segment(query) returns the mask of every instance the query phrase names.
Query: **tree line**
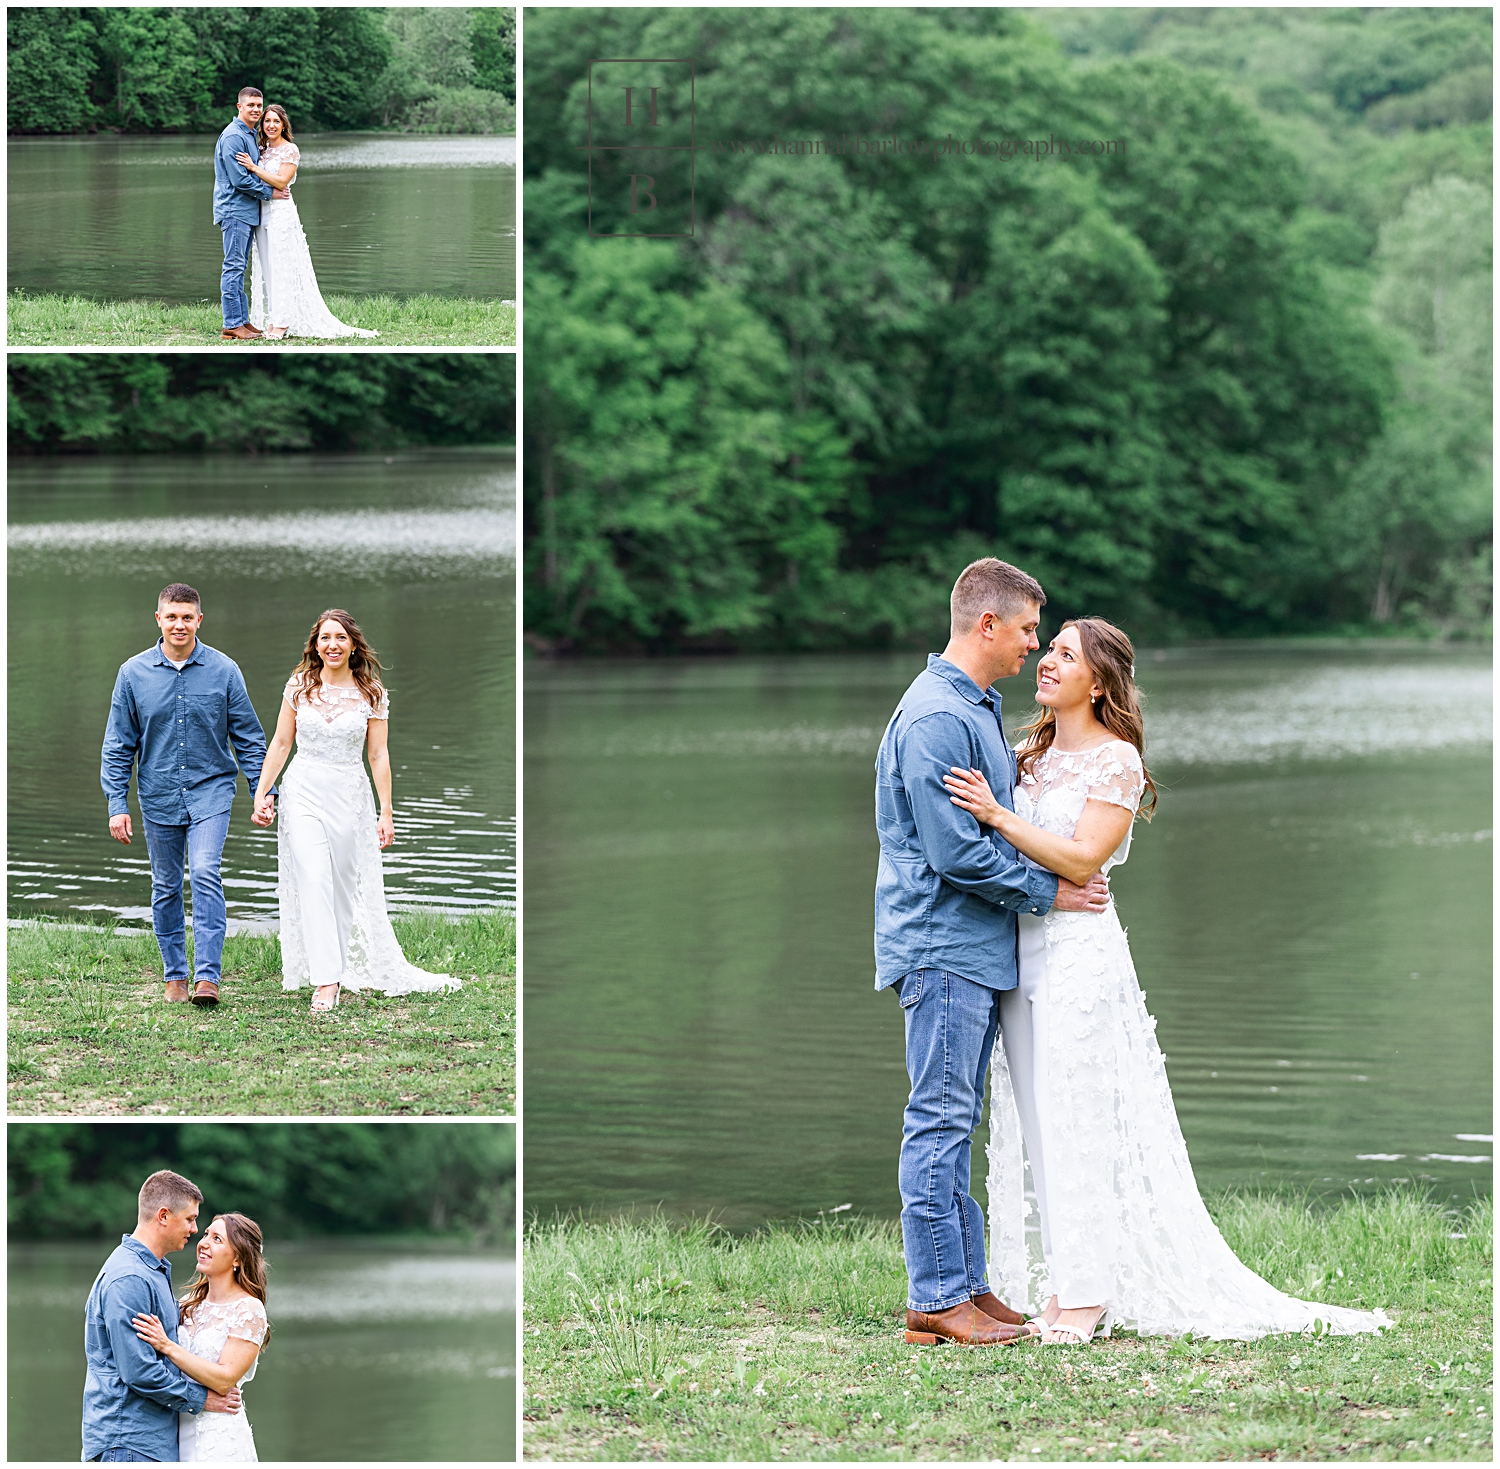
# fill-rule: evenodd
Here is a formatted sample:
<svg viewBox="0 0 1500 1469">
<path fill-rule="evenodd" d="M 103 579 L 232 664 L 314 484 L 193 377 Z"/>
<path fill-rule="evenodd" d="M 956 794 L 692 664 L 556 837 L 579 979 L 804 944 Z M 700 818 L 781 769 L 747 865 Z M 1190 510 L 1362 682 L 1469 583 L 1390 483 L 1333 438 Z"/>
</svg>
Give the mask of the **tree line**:
<svg viewBox="0 0 1500 1469">
<path fill-rule="evenodd" d="M 1345 630 L 1483 631 L 1489 614 L 1489 122 L 1459 74 L 1489 61 L 1489 12 L 1317 12 L 1312 40 L 1295 12 L 1195 12 L 1171 35 L 1172 12 L 1049 12 L 1064 38 L 1012 10 L 542 10 L 528 18 L 525 208 L 528 330 L 525 453 L 527 627 L 542 646 L 632 649 L 878 646 L 940 637 L 952 575 L 975 555 L 997 553 L 1035 573 L 1050 593 L 1049 617 L 1098 611 L 1149 637 Z M 676 241 L 589 238 L 631 224 L 603 156 L 589 165 L 588 62 L 597 57 L 692 57 L 696 75 L 695 234 Z M 1099 158 L 724 156 L 712 140 L 767 136 L 1119 138 L 1127 147 Z M 1250 56 L 1274 61 L 1251 90 L 1235 81 Z"/>
<path fill-rule="evenodd" d="M 515 358 L 508 354 L 289 354 L 252 362 L 189 353 L 12 355 L 8 364 L 8 449 L 13 454 L 120 452 L 370 450 L 412 446 L 510 443 L 515 439 Z"/>
<path fill-rule="evenodd" d="M 515 77 L 515 11 L 511 8 L 226 7 L 219 8 L 105 7 L 11 8 L 7 17 L 8 128 L 15 133 L 62 133 L 106 129 L 128 132 L 216 132 L 233 116 L 237 91 L 248 83 L 287 109 L 295 128 L 353 129 L 379 126 L 445 132 L 513 132 Z"/>
<path fill-rule="evenodd" d="M 503 1125 L 150 1123 L 100 1124 L 79 1122 L 19 1127 L 9 1138 L 9 1227 L 11 1239 L 118 1237 L 134 1227 L 137 1193 L 145 1177 L 168 1167 L 195 1182 L 204 1194 L 201 1224 L 217 1212 L 238 1211 L 255 1219 L 270 1237 L 376 1234 L 465 1234 L 498 1244 L 515 1239 L 515 1129 Z"/>
</svg>

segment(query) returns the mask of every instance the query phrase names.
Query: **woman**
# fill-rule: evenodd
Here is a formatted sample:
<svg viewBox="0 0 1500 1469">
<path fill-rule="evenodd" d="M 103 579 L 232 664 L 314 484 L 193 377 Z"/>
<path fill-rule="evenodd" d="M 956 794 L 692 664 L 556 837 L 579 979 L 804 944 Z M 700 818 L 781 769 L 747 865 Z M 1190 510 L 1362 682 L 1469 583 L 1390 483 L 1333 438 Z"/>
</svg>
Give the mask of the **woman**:
<svg viewBox="0 0 1500 1469">
<path fill-rule="evenodd" d="M 256 134 L 262 157 L 257 164 L 246 151 L 236 154 L 236 161 L 265 182 L 288 192 L 286 197 L 267 200 L 261 205 L 261 222 L 255 230 L 251 277 L 251 321 L 273 340 L 291 335 L 316 338 L 375 337 L 377 332 L 343 324 L 328 310 L 319 291 L 298 212 L 289 192 L 298 172 L 300 156 L 286 111 L 279 103 L 267 106 Z"/>
<path fill-rule="evenodd" d="M 1164 1064 L 1114 905 L 1105 914 L 1020 915 L 1019 985 L 1000 997 L 1001 1046 L 994 1050 L 989 1189 L 993 1270 L 1015 1301 L 1030 1299 L 1022 1145 L 1032 1171 L 1051 1298 L 1035 1324 L 1048 1344 L 1078 1344 L 1117 1322 L 1147 1334 L 1245 1339 L 1321 1328 L 1338 1333 L 1373 1331 L 1390 1324 L 1382 1311 L 1369 1313 L 1303 1302 L 1275 1290 L 1233 1256 L 1202 1203 L 1176 1116 Z M 979 772 L 954 769 L 946 781 L 954 802 L 994 829 L 1032 862 L 1079 884 L 1124 862 L 1143 793 L 1154 807 L 1156 788 L 1143 763 L 1143 723 L 1134 680 L 1134 651 L 1126 634 L 1098 618 L 1067 622 L 1037 667 L 1038 715 L 1019 744 L 1014 813 L 998 804 Z"/>
<path fill-rule="evenodd" d="M 197 1248 L 197 1272 L 180 1300 L 181 1320 L 174 1342 L 154 1314 L 138 1314 L 132 1323 L 138 1337 L 156 1349 L 186 1375 L 221 1395 L 250 1381 L 270 1333 L 266 1310 L 266 1271 L 261 1230 L 255 1222 L 239 1213 L 216 1216 Z M 254 1462 L 258 1460 L 250 1424 L 244 1410 L 237 1413 L 179 1414 L 179 1461 Z"/>
<path fill-rule="evenodd" d="M 301 661 L 285 686 L 278 721 L 259 780 L 252 821 L 268 827 L 275 816 L 272 788 L 296 741 L 297 755 L 283 782 L 279 853 L 280 940 L 284 989 L 314 985 L 313 1012 L 333 1010 L 343 987 L 356 991 L 369 988 L 393 995 L 460 987 L 458 979 L 417 969 L 405 960 L 390 924 L 384 895 L 380 851 L 394 841 L 391 770 L 387 745 L 389 697 L 380 680 L 381 664 L 349 612 L 331 608 L 313 623 Z M 377 818 L 362 758 L 366 751 L 381 804 Z"/>
</svg>

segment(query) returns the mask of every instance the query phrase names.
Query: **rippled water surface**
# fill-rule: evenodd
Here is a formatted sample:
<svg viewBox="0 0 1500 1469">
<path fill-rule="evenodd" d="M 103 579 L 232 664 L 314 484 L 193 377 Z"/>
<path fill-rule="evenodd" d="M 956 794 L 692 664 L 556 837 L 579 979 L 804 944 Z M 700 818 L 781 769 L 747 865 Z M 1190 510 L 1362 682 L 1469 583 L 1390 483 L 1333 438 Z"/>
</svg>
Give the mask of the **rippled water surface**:
<svg viewBox="0 0 1500 1469">
<path fill-rule="evenodd" d="M 298 133 L 301 163 L 293 191 L 321 289 L 327 294 L 418 294 L 515 299 L 515 138 Z M 218 300 L 223 241 L 212 216 L 213 135 L 12 139 L 8 147 L 9 287 L 106 299 L 152 298 L 175 303 Z"/>
<path fill-rule="evenodd" d="M 123 848 L 109 839 L 98 759 L 118 664 L 155 643 L 155 596 L 168 581 L 188 581 L 204 598 L 203 641 L 236 659 L 267 736 L 274 730 L 281 693 L 316 615 L 330 605 L 350 609 L 381 657 L 389 686 L 397 844 L 384 855 L 386 891 L 393 908 L 436 907 L 454 912 L 512 904 L 515 896 L 514 623 L 515 480 L 513 459 L 492 453 L 432 451 L 388 456 L 274 456 L 261 463 L 238 458 L 137 456 L 45 463 L 12 460 L 9 477 L 9 911 L 13 915 L 80 913 L 150 923 L 150 879 L 144 841 Z M 223 865 L 230 918 L 259 925 L 276 917 L 276 836 L 250 825 L 248 793 L 241 779 Z"/>
<path fill-rule="evenodd" d="M 844 1205 L 895 1215 L 895 1160 L 906 1088 L 901 1023 L 893 996 L 872 993 L 873 757 L 889 714 L 923 660 L 905 656 L 533 666 L 527 673 L 527 1187 L 530 1206 L 710 1210 L 732 1225 Z M 1147 758 L 1164 790 L 1156 822 L 1141 827 L 1114 884 L 1201 1186 L 1263 1185 L 1332 1190 L 1407 1178 L 1462 1198 L 1490 1183 L 1490 669 L 1483 651 L 1254 646 L 1142 654 L 1139 677 L 1149 697 Z M 1019 723 L 1030 707 L 1031 673 L 1006 686 L 1007 724 Z"/>
<path fill-rule="evenodd" d="M 516 1274 L 514 1259 L 497 1253 L 395 1250 L 344 1244 L 268 1244 L 272 1338 L 245 1393 L 246 1408 L 262 1460 L 507 1460 L 515 1454 Z M 112 1245 L 100 1244 L 12 1245 L 8 1254 L 9 1366 L 9 1459 L 78 1460 L 85 1362 L 82 1350 L 83 1312 L 89 1289 Z M 172 1257 L 174 1283 L 179 1292 L 193 1272 L 185 1252 Z"/>
</svg>

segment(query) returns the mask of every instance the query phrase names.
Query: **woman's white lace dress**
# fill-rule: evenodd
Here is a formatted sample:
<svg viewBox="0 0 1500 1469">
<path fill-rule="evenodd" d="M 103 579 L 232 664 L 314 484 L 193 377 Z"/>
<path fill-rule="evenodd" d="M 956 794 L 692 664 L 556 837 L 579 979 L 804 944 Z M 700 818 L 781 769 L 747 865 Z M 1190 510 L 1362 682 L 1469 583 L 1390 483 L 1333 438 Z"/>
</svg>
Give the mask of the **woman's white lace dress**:
<svg viewBox="0 0 1500 1469">
<path fill-rule="evenodd" d="M 461 987 L 456 977 L 422 971 L 406 961 L 393 931 L 386 904 L 374 801 L 363 759 L 369 719 L 388 719 L 389 695 L 382 691 L 379 709 L 372 709 L 358 688 L 321 688 L 311 701 L 300 692 L 296 677 L 288 680 L 283 697 L 296 714 L 296 752 L 281 783 L 278 842 L 280 933 L 284 989 L 339 983 L 351 991 L 373 989 L 392 995 Z"/>
<path fill-rule="evenodd" d="M 1109 1323 L 1153 1335 L 1193 1334 L 1234 1340 L 1322 1328 L 1337 1333 L 1372 1331 L 1389 1324 L 1383 1312 L 1370 1313 L 1305 1302 L 1283 1294 L 1243 1265 L 1227 1246 L 1201 1200 L 1174 1107 L 1164 1063 L 1114 904 L 1102 915 L 1065 912 L 1020 917 L 1020 984 L 1001 998 L 1002 1045 L 994 1047 L 989 1182 L 992 1287 L 1004 1300 L 1036 1312 L 1055 1291 L 1063 1308 L 1105 1305 Z M 1141 756 L 1128 742 L 1112 741 L 1083 753 L 1049 750 L 1015 790 L 1016 814 L 1048 832 L 1071 837 L 1090 797 L 1137 811 L 1144 784 Z M 1031 1258 L 1024 1164 L 1031 1164 L 1042 1259 Z M 1124 863 L 1131 843 L 1129 831 L 1103 870 Z"/>
<path fill-rule="evenodd" d="M 254 232 L 250 299 L 252 324 L 264 331 L 268 325 L 287 328 L 288 336 L 315 338 L 374 337 L 379 333 L 344 324 L 330 313 L 319 291 L 307 242 L 293 197 L 262 201 L 261 222 Z M 300 162 L 300 151 L 294 143 L 283 142 L 262 152 L 260 165 L 269 171 Z"/>
<path fill-rule="evenodd" d="M 175 1339 L 193 1355 L 216 1364 L 230 1336 L 262 1345 L 267 1335 L 267 1316 L 263 1304 L 255 1297 L 247 1296 L 216 1304 L 204 1300 L 197 1305 L 191 1319 L 182 1319 Z M 179 1462 L 257 1462 L 258 1458 L 246 1406 L 237 1414 L 207 1412 L 179 1414 Z M 258 1356 L 238 1383 L 242 1387 L 253 1379 L 258 1363 Z"/>
</svg>

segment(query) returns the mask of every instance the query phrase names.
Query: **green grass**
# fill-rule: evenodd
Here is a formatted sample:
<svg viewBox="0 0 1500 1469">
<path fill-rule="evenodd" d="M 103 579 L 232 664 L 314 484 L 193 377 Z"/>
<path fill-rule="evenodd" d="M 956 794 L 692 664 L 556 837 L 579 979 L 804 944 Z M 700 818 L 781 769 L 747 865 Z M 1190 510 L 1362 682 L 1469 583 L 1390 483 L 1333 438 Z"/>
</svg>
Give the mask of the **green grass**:
<svg viewBox="0 0 1500 1469">
<path fill-rule="evenodd" d="M 45 924 L 10 929 L 8 950 L 8 1104 L 11 1115 L 514 1115 L 516 1084 L 516 921 L 510 913 L 485 913 L 452 923 L 437 915 L 396 916 L 393 923 L 407 958 L 420 967 L 463 977 L 459 992 L 393 997 L 346 994 L 331 1014 L 310 1014 L 311 989 L 282 990 L 279 946 L 273 938 L 230 936 L 223 953 L 221 1004 L 213 1011 L 162 1000 L 162 964 L 150 933 L 113 937 L 109 928 Z"/>
<path fill-rule="evenodd" d="M 177 306 L 149 300 L 103 301 L 11 291 L 8 302 L 8 346 L 172 346 L 214 345 L 233 351 L 263 351 L 289 346 L 516 346 L 516 307 L 500 301 L 422 295 L 401 299 L 389 296 L 327 297 L 328 308 L 342 321 L 380 332 L 377 339 L 340 339 L 329 342 L 305 338 L 247 342 L 221 340 L 222 318 L 218 302 Z"/>
<path fill-rule="evenodd" d="M 705 1224 L 680 1229 L 658 1219 L 601 1223 L 570 1221 L 532 1228 L 525 1242 L 525 1413 L 528 1458 L 738 1460 L 906 1459 L 1490 1459 L 1492 1204 L 1482 1200 L 1460 1214 L 1407 1190 L 1316 1210 L 1281 1198 L 1230 1196 L 1217 1202 L 1215 1216 L 1238 1254 L 1279 1287 L 1337 1305 L 1389 1308 L 1398 1325 L 1382 1337 L 1279 1337 L 1246 1344 L 1118 1336 L 1087 1347 L 918 1348 L 901 1340 L 905 1282 L 898 1227 L 884 1223 L 786 1226 L 738 1239 Z"/>
</svg>

